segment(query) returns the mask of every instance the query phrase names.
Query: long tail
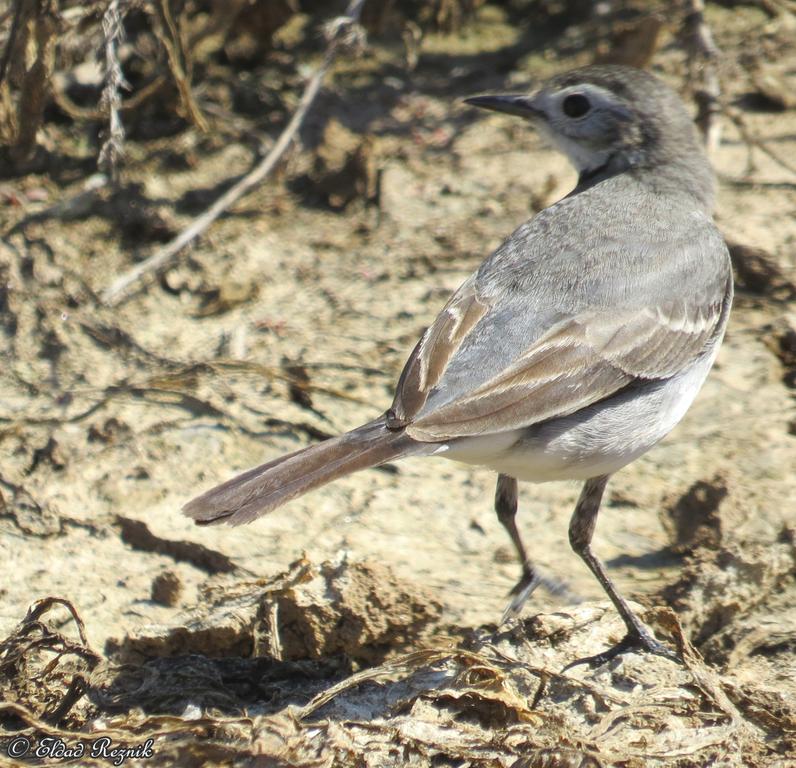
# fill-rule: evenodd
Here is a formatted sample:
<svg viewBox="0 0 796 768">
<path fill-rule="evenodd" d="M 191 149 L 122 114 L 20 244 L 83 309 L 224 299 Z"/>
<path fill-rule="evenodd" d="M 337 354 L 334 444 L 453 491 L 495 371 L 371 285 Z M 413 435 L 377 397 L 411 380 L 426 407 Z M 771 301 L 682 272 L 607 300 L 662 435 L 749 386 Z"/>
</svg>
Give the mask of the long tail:
<svg viewBox="0 0 796 768">
<path fill-rule="evenodd" d="M 388 430 L 382 417 L 342 435 L 287 455 L 247 471 L 211 489 L 187 503 L 183 508 L 184 513 L 202 525 L 224 523 L 235 525 L 248 523 L 288 501 L 345 475 L 381 464 L 404 456 L 428 452 L 432 446 L 412 440 L 402 432 Z"/>
</svg>

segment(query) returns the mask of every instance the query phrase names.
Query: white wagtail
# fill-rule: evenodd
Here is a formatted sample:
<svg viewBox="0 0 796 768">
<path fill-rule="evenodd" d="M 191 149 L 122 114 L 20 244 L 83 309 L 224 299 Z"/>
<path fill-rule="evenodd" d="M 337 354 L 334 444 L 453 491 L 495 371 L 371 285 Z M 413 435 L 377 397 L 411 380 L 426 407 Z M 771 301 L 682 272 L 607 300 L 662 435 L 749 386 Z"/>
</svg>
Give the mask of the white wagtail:
<svg viewBox="0 0 796 768">
<path fill-rule="evenodd" d="M 570 544 L 597 578 L 628 627 L 624 641 L 591 661 L 600 662 L 630 647 L 671 656 L 630 610 L 590 548 L 598 511 L 608 477 L 653 447 L 680 421 L 706 379 L 722 340 L 734 292 L 728 250 L 713 222 L 714 177 L 694 126 L 680 98 L 652 74 L 627 67 L 595 65 L 556 76 L 531 95 L 487 95 L 466 99 L 469 104 L 526 118 L 572 161 L 580 175 L 575 191 L 517 228 L 459 288 L 417 344 L 402 372 L 392 406 L 378 418 L 341 436 L 273 460 L 215 487 L 187 504 L 183 511 L 198 523 L 247 523 L 296 497 L 344 475 L 406 456 L 429 455 L 492 468 L 499 473 L 495 501 L 498 518 L 509 534 L 524 565 L 509 610 L 517 612 L 539 581 L 516 529 L 517 479 L 535 482 L 569 479 L 585 481 L 569 526 Z"/>
</svg>

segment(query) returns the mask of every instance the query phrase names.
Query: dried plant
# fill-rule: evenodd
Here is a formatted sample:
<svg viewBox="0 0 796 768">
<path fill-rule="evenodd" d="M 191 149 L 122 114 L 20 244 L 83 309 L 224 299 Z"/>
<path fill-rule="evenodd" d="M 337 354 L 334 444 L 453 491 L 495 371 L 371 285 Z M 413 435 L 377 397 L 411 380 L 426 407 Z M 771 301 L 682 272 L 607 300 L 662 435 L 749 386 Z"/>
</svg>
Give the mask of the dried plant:
<svg viewBox="0 0 796 768">
<path fill-rule="evenodd" d="M 152 6 L 155 23 L 154 29 L 167 54 L 169 68 L 180 95 L 181 105 L 189 120 L 202 131 L 206 131 L 208 127 L 207 122 L 196 103 L 191 86 L 193 63 L 186 37 L 186 28 L 180 16 L 175 19 L 172 9 L 171 0 L 157 0 Z"/>
<path fill-rule="evenodd" d="M 718 72 L 719 51 L 714 41 L 712 33 L 705 19 L 703 0 L 687 0 L 684 4 L 684 15 L 682 33 L 683 41 L 688 57 L 691 81 L 694 85 L 694 97 L 698 111 L 696 122 L 703 136 L 707 150 L 711 154 L 719 146 L 721 135 L 721 125 L 719 119 L 721 111 L 721 88 Z"/>
<path fill-rule="evenodd" d="M 118 55 L 118 46 L 124 37 L 123 18 L 126 3 L 122 0 L 111 0 L 102 20 L 105 48 L 105 81 L 100 105 L 108 111 L 108 127 L 105 140 L 101 148 L 98 163 L 100 168 L 115 182 L 118 177 L 118 162 L 122 154 L 125 133 L 120 114 L 122 99 L 120 91 L 130 87 L 124 77 Z"/>
<path fill-rule="evenodd" d="M 11 28 L 0 64 L 0 139 L 10 147 L 10 159 L 15 163 L 23 163 L 33 155 L 45 107 L 49 97 L 55 60 L 55 45 L 60 24 L 60 18 L 57 0 L 35 0 L 31 2 L 16 0 Z M 12 86 L 16 92 L 16 99 L 12 93 Z"/>
</svg>

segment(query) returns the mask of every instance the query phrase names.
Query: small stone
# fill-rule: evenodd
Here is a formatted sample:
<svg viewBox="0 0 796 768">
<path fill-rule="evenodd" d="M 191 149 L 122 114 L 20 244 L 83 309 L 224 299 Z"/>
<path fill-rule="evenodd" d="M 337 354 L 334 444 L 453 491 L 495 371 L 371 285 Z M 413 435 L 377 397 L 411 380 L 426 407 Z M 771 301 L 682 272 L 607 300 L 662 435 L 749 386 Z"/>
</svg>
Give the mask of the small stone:
<svg viewBox="0 0 796 768">
<path fill-rule="evenodd" d="M 152 601 L 168 607 L 173 607 L 178 604 L 182 591 L 182 584 L 180 578 L 174 571 L 167 570 L 157 575 L 152 581 L 151 596 Z"/>
</svg>

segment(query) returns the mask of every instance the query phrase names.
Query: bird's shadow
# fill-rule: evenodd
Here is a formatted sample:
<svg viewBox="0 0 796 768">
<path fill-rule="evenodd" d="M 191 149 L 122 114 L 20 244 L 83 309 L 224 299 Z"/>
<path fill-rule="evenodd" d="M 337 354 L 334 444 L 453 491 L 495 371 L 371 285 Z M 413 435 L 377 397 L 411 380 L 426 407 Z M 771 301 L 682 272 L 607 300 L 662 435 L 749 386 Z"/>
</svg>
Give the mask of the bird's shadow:
<svg viewBox="0 0 796 768">
<path fill-rule="evenodd" d="M 606 565 L 610 568 L 631 567 L 647 570 L 672 567 L 679 565 L 682 561 L 682 557 L 674 552 L 667 546 L 658 550 L 637 555 L 623 554 L 606 561 Z"/>
</svg>

